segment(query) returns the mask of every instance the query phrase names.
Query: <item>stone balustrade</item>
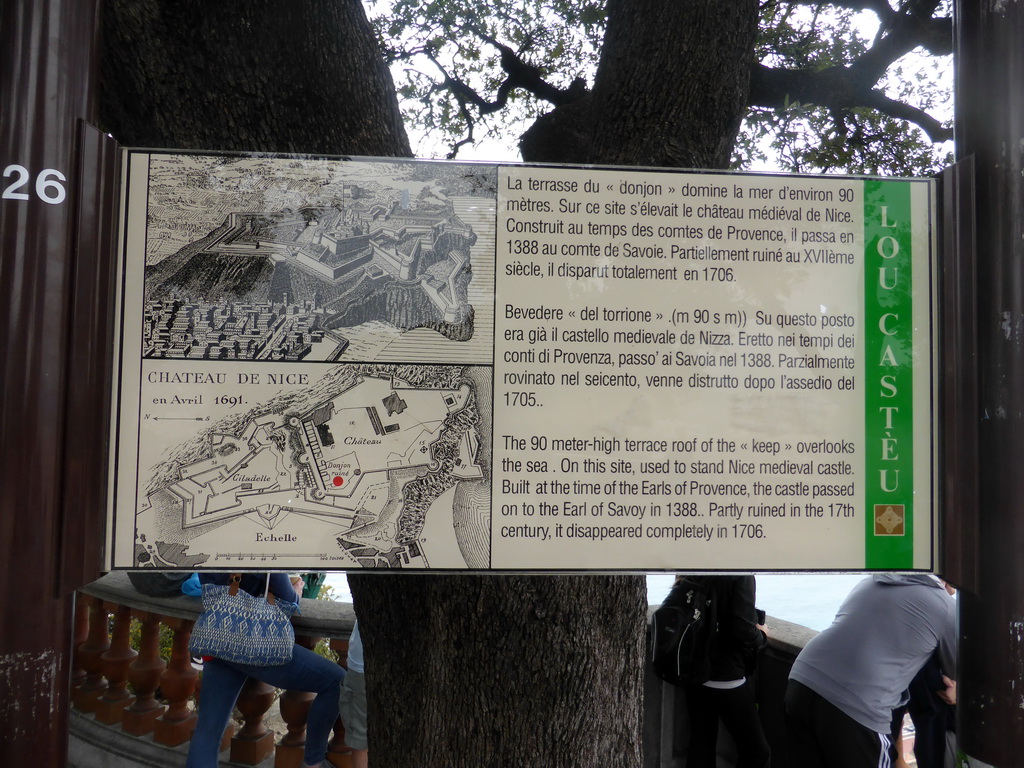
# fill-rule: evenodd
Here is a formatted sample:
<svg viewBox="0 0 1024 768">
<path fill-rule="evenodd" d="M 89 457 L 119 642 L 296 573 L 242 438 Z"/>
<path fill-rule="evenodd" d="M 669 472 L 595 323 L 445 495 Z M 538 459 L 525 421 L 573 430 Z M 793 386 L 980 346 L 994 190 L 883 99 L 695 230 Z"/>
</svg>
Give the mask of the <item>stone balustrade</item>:
<svg viewBox="0 0 1024 768">
<path fill-rule="evenodd" d="M 183 595 L 168 598 L 148 597 L 137 592 L 124 573 L 113 572 L 81 589 L 77 595 L 71 701 L 69 764 L 74 768 L 183 767 L 189 741 L 196 722 L 195 702 L 201 680 L 188 648 L 191 629 L 201 610 L 201 600 Z M 242 719 L 240 727 L 230 726 L 224 736 L 222 760 L 226 757 L 232 764 L 276 768 L 301 768 L 307 715 L 314 694 L 297 691 L 280 691 L 250 678 L 236 702 Z M 304 599 L 294 620 L 297 642 L 312 649 L 320 639 L 326 639 L 342 665 L 347 657 L 348 639 L 355 619 L 351 604 Z M 328 761 L 337 768 L 347 768 L 349 761 L 340 718 L 328 748 Z M 276 702 L 286 729 L 279 742 L 264 720 Z M 161 625 L 171 632 L 170 659 L 165 661 L 160 652 Z M 132 649 L 130 631 L 133 618 L 139 622 L 138 650 Z"/>
<path fill-rule="evenodd" d="M 153 598 L 137 593 L 124 573 L 112 573 L 80 590 L 76 610 L 69 768 L 172 768 L 183 765 L 196 716 L 194 702 L 201 681 L 187 648 L 191 628 L 202 607 L 197 597 Z M 296 691 L 278 692 L 262 683 L 250 679 L 237 700 L 242 726 L 225 734 L 221 759 L 229 758 L 231 765 L 250 765 L 265 768 L 301 768 L 306 713 L 314 695 Z M 773 752 L 773 765 L 788 766 L 782 712 L 786 682 L 793 659 L 815 631 L 770 617 L 771 638 L 759 664 L 758 696 L 762 721 Z M 680 768 L 685 765 L 686 705 L 682 690 L 658 680 L 648 664 L 644 685 L 644 768 Z M 293 619 L 298 642 L 312 648 L 318 638 L 326 638 L 340 660 L 345 660 L 354 617 L 351 604 L 303 599 L 300 614 Z M 349 768 L 342 725 L 339 720 L 329 747 L 328 761 L 337 768 Z M 276 697 L 286 731 L 278 742 L 264 721 Z M 719 729 L 719 765 L 734 765 L 734 751 L 725 729 Z M 170 660 L 165 662 L 158 651 L 161 625 L 172 631 Z M 128 629 L 134 617 L 140 624 L 139 651 L 132 650 Z"/>
</svg>

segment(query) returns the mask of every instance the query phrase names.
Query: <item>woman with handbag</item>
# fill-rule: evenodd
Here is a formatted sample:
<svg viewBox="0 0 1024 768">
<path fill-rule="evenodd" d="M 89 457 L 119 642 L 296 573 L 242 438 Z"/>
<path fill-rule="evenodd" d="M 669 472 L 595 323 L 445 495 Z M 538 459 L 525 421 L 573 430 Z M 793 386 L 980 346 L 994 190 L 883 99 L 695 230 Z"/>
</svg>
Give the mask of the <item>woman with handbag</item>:
<svg viewBox="0 0 1024 768">
<path fill-rule="evenodd" d="M 191 649 L 204 657 L 202 685 L 198 706 L 198 721 L 189 747 L 186 768 L 218 768 L 220 742 L 243 684 L 249 676 L 280 689 L 305 691 L 317 694 L 308 712 L 304 765 L 309 768 L 325 765 L 327 743 L 339 712 L 339 693 L 346 672 L 341 666 L 301 646 L 295 645 L 289 617 L 297 608 L 299 597 L 287 573 L 251 574 L 204 573 L 199 576 L 203 587 L 204 610 L 193 629 Z"/>
</svg>

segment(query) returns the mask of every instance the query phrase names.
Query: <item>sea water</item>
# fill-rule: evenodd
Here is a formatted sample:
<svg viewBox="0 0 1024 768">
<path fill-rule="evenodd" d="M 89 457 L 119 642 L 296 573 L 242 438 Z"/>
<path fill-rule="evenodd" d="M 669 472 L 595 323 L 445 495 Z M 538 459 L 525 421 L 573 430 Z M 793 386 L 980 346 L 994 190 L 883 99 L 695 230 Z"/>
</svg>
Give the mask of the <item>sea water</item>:
<svg viewBox="0 0 1024 768">
<path fill-rule="evenodd" d="M 840 605 L 854 585 L 866 576 L 862 574 L 762 574 L 756 576 L 757 597 L 756 605 L 767 613 L 769 617 L 775 617 L 819 631 L 830 625 Z M 670 589 L 674 578 L 672 574 L 647 575 L 648 602 L 653 605 L 660 604 Z M 332 588 L 332 597 L 337 601 L 352 602 L 345 574 L 341 573 L 329 573 L 324 582 Z"/>
</svg>

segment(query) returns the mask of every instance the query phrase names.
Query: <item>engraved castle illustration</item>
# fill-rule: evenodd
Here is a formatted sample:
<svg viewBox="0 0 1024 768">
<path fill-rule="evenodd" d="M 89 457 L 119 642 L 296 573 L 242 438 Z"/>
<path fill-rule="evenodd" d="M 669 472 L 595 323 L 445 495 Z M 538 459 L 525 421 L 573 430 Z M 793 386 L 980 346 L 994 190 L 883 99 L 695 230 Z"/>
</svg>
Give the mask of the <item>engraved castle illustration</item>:
<svg viewBox="0 0 1024 768">
<path fill-rule="evenodd" d="M 471 227 L 459 219 L 450 203 L 433 196 L 412 200 L 408 191 L 351 184 L 333 205 L 270 213 L 230 212 L 218 228 L 163 260 L 147 267 L 143 338 L 145 356 L 153 358 L 292 361 L 306 359 L 318 344 L 325 348 L 315 359 L 340 360 L 360 325 L 379 320 L 403 331 L 426 327 L 453 341 L 465 341 L 473 336 L 473 309 L 466 294 L 471 274 L 470 250 L 477 237 Z"/>
<path fill-rule="evenodd" d="M 297 387 L 245 411 L 235 412 L 178 445 L 153 468 L 135 521 L 135 565 L 187 569 L 221 560 L 285 556 L 307 561 L 365 568 L 441 567 L 452 556 L 478 563 L 487 557 L 489 490 L 486 424 L 480 413 L 480 392 L 491 389 L 486 369 L 473 372 L 454 366 L 354 365 L 335 365 L 313 386 Z M 153 433 L 145 439 L 154 441 L 162 428 L 149 421 Z"/>
</svg>

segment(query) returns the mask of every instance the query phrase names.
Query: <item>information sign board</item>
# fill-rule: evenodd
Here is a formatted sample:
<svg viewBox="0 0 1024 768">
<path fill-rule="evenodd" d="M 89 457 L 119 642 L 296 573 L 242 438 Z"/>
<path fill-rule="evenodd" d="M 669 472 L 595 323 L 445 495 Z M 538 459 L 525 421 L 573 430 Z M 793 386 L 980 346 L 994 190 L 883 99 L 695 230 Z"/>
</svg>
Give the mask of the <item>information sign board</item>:
<svg viewBox="0 0 1024 768">
<path fill-rule="evenodd" d="M 108 567 L 338 569 L 380 568 L 491 571 L 825 570 L 928 570 L 934 567 L 933 187 L 931 181 L 582 167 L 129 152 L 124 159 L 123 245 Z"/>
</svg>

